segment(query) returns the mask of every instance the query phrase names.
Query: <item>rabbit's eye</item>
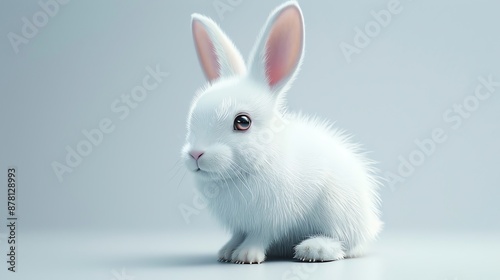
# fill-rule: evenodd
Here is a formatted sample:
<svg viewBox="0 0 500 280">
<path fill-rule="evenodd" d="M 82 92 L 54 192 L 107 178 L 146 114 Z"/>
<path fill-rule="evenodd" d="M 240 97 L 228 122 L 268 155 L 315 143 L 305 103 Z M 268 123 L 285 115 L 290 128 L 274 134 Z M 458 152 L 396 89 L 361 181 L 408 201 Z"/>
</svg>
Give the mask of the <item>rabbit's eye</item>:
<svg viewBox="0 0 500 280">
<path fill-rule="evenodd" d="M 249 129 L 251 125 L 251 120 L 249 116 L 245 115 L 237 115 L 234 121 L 233 129 L 239 131 L 245 131 Z"/>
</svg>

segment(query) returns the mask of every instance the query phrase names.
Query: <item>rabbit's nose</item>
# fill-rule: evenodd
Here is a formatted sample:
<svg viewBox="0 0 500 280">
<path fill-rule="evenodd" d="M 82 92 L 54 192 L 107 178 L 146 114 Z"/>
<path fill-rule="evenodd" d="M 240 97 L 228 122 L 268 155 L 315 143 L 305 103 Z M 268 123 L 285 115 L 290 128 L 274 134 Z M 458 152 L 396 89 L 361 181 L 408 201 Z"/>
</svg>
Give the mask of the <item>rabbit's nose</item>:
<svg viewBox="0 0 500 280">
<path fill-rule="evenodd" d="M 197 160 L 205 153 L 201 151 L 196 151 L 194 150 L 190 152 L 191 157 L 195 159 L 196 160 Z"/>
</svg>

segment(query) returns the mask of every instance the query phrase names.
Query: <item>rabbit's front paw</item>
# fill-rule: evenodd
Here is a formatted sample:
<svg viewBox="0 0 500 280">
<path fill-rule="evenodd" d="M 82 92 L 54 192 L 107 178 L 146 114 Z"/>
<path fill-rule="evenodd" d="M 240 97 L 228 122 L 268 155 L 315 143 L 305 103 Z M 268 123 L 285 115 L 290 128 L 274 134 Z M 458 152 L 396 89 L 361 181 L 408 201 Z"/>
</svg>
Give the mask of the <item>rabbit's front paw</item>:
<svg viewBox="0 0 500 280">
<path fill-rule="evenodd" d="M 219 250 L 218 254 L 218 258 L 220 262 L 230 262 L 232 257 L 233 251 L 234 253 L 235 248 L 227 246 L 225 246 Z"/>
<path fill-rule="evenodd" d="M 230 262 L 232 258 L 233 253 L 240 244 L 244 241 L 245 237 L 245 235 L 241 233 L 235 233 L 229 241 L 219 250 L 218 255 L 219 261 L 224 262 Z"/>
<path fill-rule="evenodd" d="M 255 246 L 245 246 L 237 249 L 233 252 L 232 257 L 232 262 L 239 264 L 259 264 L 265 260 L 265 249 Z"/>
<path fill-rule="evenodd" d="M 316 262 L 333 261 L 343 259 L 345 255 L 342 246 L 340 242 L 328 237 L 316 236 L 305 240 L 295 247 L 295 253 L 294 258 L 304 262 Z"/>
</svg>

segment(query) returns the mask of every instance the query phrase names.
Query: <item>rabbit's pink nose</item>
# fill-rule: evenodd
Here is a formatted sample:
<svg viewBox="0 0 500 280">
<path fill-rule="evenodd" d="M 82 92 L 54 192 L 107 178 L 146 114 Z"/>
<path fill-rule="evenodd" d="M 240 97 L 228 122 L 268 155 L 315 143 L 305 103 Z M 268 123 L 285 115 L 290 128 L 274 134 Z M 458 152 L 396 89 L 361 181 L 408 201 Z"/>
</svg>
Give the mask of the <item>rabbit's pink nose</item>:
<svg viewBox="0 0 500 280">
<path fill-rule="evenodd" d="M 191 157 L 195 159 L 196 160 L 197 160 L 205 153 L 201 151 L 191 151 L 190 153 Z"/>
</svg>

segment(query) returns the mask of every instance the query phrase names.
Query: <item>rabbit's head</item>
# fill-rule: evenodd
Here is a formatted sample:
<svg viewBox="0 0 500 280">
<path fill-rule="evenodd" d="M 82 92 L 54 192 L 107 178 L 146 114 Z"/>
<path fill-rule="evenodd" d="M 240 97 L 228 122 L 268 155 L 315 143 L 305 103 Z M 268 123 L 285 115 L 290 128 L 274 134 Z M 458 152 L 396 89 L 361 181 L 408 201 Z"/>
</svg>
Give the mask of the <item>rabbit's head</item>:
<svg viewBox="0 0 500 280">
<path fill-rule="evenodd" d="M 284 95 L 297 73 L 301 63 L 304 49 L 304 31 L 302 14 L 297 2 L 288 2 L 279 7 L 271 14 L 257 40 L 249 58 L 247 67 L 238 50 L 216 23 L 206 17 L 196 14 L 192 15 L 192 30 L 196 49 L 201 66 L 208 81 L 207 86 L 199 90 L 192 103 L 187 122 L 188 131 L 182 155 L 189 169 L 197 174 L 199 178 L 212 180 L 227 179 L 257 172 L 275 155 L 274 144 L 286 135 L 280 133 L 286 126 L 282 117 Z"/>
</svg>

